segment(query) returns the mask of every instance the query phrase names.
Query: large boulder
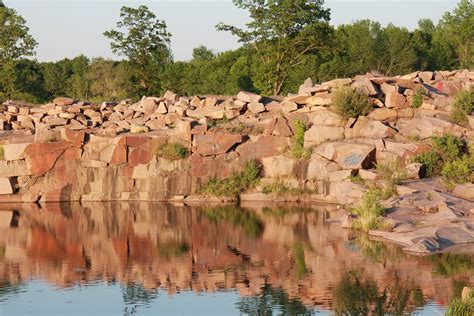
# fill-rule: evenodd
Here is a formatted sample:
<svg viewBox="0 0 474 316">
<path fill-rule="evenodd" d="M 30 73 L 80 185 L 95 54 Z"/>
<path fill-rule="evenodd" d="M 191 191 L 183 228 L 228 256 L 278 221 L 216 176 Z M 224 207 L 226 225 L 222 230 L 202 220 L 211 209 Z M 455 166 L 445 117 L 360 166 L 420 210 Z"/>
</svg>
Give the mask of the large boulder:
<svg viewBox="0 0 474 316">
<path fill-rule="evenodd" d="M 340 142 L 329 143 L 323 144 L 316 148 L 316 153 L 325 158 L 336 162 L 344 169 L 369 169 L 374 166 L 376 155 L 376 148 L 374 145 Z"/>
<path fill-rule="evenodd" d="M 308 148 L 312 146 L 315 146 L 328 141 L 343 140 L 344 138 L 344 127 L 325 126 L 321 126 L 313 125 L 310 129 L 305 132 L 304 143 L 304 147 Z"/>
<path fill-rule="evenodd" d="M 296 162 L 294 159 L 281 155 L 277 155 L 279 156 L 267 157 L 262 159 L 262 163 L 264 172 L 266 177 L 270 178 L 291 177 L 293 174 L 293 170 Z"/>
<path fill-rule="evenodd" d="M 263 98 L 259 95 L 252 93 L 244 91 L 240 91 L 237 95 L 236 97 L 237 99 L 238 100 L 249 103 L 259 103 L 262 99 Z"/>
<path fill-rule="evenodd" d="M 252 141 L 249 141 L 237 147 L 236 151 L 237 151 L 244 160 L 254 159 L 258 159 L 266 157 L 275 156 L 285 151 L 291 144 L 291 139 L 286 137 L 267 135 L 258 138 Z"/>
<path fill-rule="evenodd" d="M 373 121 L 366 117 L 359 117 L 353 126 L 345 129 L 345 136 L 347 139 L 358 138 L 371 138 L 375 139 L 386 138 L 391 138 L 398 132 L 386 124 L 379 121 Z"/>
<path fill-rule="evenodd" d="M 216 133 L 212 132 L 204 135 L 196 135 L 194 139 L 194 152 L 201 155 L 206 156 L 211 156 L 216 155 L 223 154 L 227 152 L 237 144 L 242 143 L 244 139 L 242 135 L 237 134 L 221 133 Z"/>
</svg>

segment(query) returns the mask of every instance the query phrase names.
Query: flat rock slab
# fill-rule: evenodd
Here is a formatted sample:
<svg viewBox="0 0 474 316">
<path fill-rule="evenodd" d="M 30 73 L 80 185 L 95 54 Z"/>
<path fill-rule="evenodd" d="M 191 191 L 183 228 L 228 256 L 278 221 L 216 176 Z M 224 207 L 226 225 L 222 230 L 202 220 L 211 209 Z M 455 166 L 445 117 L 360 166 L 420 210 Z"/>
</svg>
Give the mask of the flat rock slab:
<svg viewBox="0 0 474 316">
<path fill-rule="evenodd" d="M 244 142 L 244 136 L 236 134 L 218 133 L 209 133 L 211 134 L 199 135 L 195 135 L 195 153 L 205 156 L 211 156 L 216 155 L 223 154 L 227 152 L 237 144 Z"/>
</svg>

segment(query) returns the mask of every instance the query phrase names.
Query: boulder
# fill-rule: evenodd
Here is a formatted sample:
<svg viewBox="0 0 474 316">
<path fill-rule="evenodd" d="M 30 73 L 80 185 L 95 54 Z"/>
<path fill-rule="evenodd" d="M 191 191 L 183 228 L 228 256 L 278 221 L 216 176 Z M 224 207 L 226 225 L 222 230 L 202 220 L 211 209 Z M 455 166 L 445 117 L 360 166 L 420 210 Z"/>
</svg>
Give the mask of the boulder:
<svg viewBox="0 0 474 316">
<path fill-rule="evenodd" d="M 374 110 L 367 116 L 373 120 L 380 121 L 392 121 L 396 120 L 398 116 L 398 112 L 396 109 L 386 108 L 379 108 Z"/>
<path fill-rule="evenodd" d="M 411 163 L 405 167 L 406 175 L 408 179 L 420 179 L 424 177 L 426 173 L 426 171 L 422 163 Z"/>
<path fill-rule="evenodd" d="M 332 104 L 332 100 L 329 94 L 328 94 L 324 96 L 318 96 L 316 95 L 311 97 L 306 100 L 307 104 L 307 105 L 314 106 L 328 106 Z"/>
<path fill-rule="evenodd" d="M 385 99 L 385 103 L 386 107 L 390 108 L 394 108 L 396 109 L 409 107 L 409 105 L 407 101 L 405 96 L 401 94 L 396 91 L 393 91 L 386 94 Z"/>
<path fill-rule="evenodd" d="M 344 127 L 322 126 L 313 125 L 310 129 L 305 132 L 304 142 L 304 146 L 307 148 L 329 141 L 342 140 L 344 139 Z"/>
<path fill-rule="evenodd" d="M 236 150 L 245 161 L 251 159 L 258 159 L 277 155 L 287 150 L 287 149 L 291 144 L 291 139 L 286 137 L 267 135 L 261 136 L 255 140 L 251 141 L 248 141 L 242 145 L 238 146 Z"/>
<path fill-rule="evenodd" d="M 205 107 L 201 107 L 197 108 L 194 110 L 187 110 L 186 113 L 188 117 L 190 117 L 198 119 L 207 118 L 216 119 L 220 119 L 224 118 L 225 112 L 225 108 L 222 106 L 209 106 Z"/>
<path fill-rule="evenodd" d="M 344 127 L 346 123 L 345 119 L 338 114 L 333 112 L 326 108 L 318 107 L 314 109 L 315 110 L 311 113 L 311 117 L 310 119 L 313 124 L 313 125 L 320 126 L 327 126 Z"/>
<path fill-rule="evenodd" d="M 294 175 L 293 170 L 296 162 L 294 159 L 281 155 L 276 156 L 263 158 L 262 159 L 262 163 L 265 177 L 270 178 L 290 177 Z"/>
<path fill-rule="evenodd" d="M 223 154 L 227 152 L 236 145 L 243 142 L 244 139 L 242 135 L 225 133 L 219 133 L 208 133 L 204 135 L 195 135 L 194 142 L 194 152 L 203 156 L 211 156 L 216 155 Z"/>
<path fill-rule="evenodd" d="M 238 100 L 249 103 L 260 103 L 260 102 L 262 99 L 263 98 L 259 95 L 252 93 L 244 91 L 240 91 L 237 95 L 236 97 L 237 99 Z"/>
<path fill-rule="evenodd" d="M 352 207 L 358 204 L 361 200 L 365 192 L 364 187 L 358 184 L 348 181 L 343 181 L 336 183 L 333 194 L 341 205 L 347 205 Z"/>
<path fill-rule="evenodd" d="M 352 127 L 345 129 L 345 135 L 346 139 L 361 138 L 369 138 L 376 139 L 391 138 L 398 132 L 389 126 L 379 121 L 374 121 L 366 117 L 359 117 L 359 118 Z"/>
<path fill-rule="evenodd" d="M 15 192 L 16 188 L 16 181 L 14 181 L 14 178 L 0 178 L 0 195 L 11 194 L 12 194 Z"/>
<path fill-rule="evenodd" d="M 258 114 L 263 112 L 265 111 L 265 107 L 263 103 L 253 102 L 252 102 L 247 105 L 247 109 L 254 114 Z"/>
<path fill-rule="evenodd" d="M 59 98 L 55 98 L 53 101 L 54 104 L 60 106 L 66 106 L 71 105 L 75 102 L 74 101 L 72 98 L 64 97 L 57 97 Z"/>
<path fill-rule="evenodd" d="M 335 162 L 326 159 L 317 155 L 313 155 L 310 160 L 308 165 L 307 172 L 307 180 L 329 180 L 329 173 L 332 172 L 341 170 L 341 167 Z"/>
<path fill-rule="evenodd" d="M 465 184 L 459 184 L 454 188 L 453 195 L 462 198 L 466 200 L 473 201 L 474 203 L 474 184 L 472 183 L 469 183 Z"/>
<path fill-rule="evenodd" d="M 328 143 L 323 144 L 316 148 L 315 152 L 325 158 L 336 162 L 340 165 L 342 169 L 370 169 L 374 167 L 376 154 L 376 147 L 373 145 L 339 142 Z"/>
<path fill-rule="evenodd" d="M 4 160 L 10 161 L 14 160 L 18 160 L 22 159 L 22 155 L 24 151 L 24 149 L 31 143 L 14 143 L 12 144 L 6 144 L 2 145 L 4 154 Z"/>
</svg>

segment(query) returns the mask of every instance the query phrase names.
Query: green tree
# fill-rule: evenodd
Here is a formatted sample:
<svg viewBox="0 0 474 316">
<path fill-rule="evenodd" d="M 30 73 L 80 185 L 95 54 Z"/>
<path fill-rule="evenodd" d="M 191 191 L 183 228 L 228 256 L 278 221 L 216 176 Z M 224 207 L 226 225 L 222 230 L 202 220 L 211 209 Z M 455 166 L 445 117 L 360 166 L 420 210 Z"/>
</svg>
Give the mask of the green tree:
<svg viewBox="0 0 474 316">
<path fill-rule="evenodd" d="M 67 96 L 70 90 L 69 85 L 69 80 L 73 73 L 72 64 L 70 59 L 66 58 L 56 62 L 47 62 L 43 63 L 44 75 L 44 88 L 50 99 L 58 96 Z"/>
<path fill-rule="evenodd" d="M 240 42 L 248 45 L 253 50 L 259 62 L 255 64 L 256 68 L 253 76 L 255 85 L 264 94 L 279 94 L 288 78 L 289 71 L 304 61 L 303 57 L 308 54 L 314 53 L 323 48 L 331 32 L 331 28 L 329 24 L 330 10 L 323 8 L 323 0 L 234 0 L 233 3 L 239 8 L 248 10 L 251 20 L 244 29 L 222 23 L 217 25 L 218 30 L 230 32 L 238 37 Z"/>
<path fill-rule="evenodd" d="M 16 91 L 16 75 L 15 68 L 18 61 L 24 57 L 33 56 L 35 54 L 34 50 L 37 45 L 37 43 L 29 33 L 29 29 L 24 18 L 17 14 L 15 10 L 6 7 L 1 0 L 0 1 L 0 90 L 8 97 L 12 96 Z"/>
<path fill-rule="evenodd" d="M 465 68 L 470 68 L 474 66 L 474 2 L 471 0 L 461 0 L 456 8 L 453 12 L 446 12 L 440 21 L 439 26 L 442 36 L 448 44 L 453 48 L 460 67 Z"/>
<path fill-rule="evenodd" d="M 118 30 L 112 30 L 104 32 L 105 36 L 112 40 L 111 44 L 111 48 L 113 52 L 119 55 L 127 57 L 129 62 L 134 66 L 130 69 L 135 69 L 135 83 L 137 86 L 137 94 L 145 93 L 149 95 L 160 91 L 160 74 L 166 65 L 172 58 L 169 46 L 171 35 L 167 30 L 166 23 L 158 19 L 154 13 L 149 10 L 147 6 L 142 5 L 137 8 L 122 7 L 120 14 L 121 20 L 117 24 Z"/>
<path fill-rule="evenodd" d="M 378 70 L 388 75 L 395 75 L 408 73 L 414 70 L 414 66 L 417 58 L 416 53 L 412 45 L 410 32 L 405 28 L 401 28 L 389 23 L 389 25 L 383 29 L 382 38 L 383 51 L 378 62 Z"/>
<path fill-rule="evenodd" d="M 101 58 L 97 58 L 92 60 L 86 75 L 86 80 L 89 84 L 89 95 L 91 100 L 96 101 L 115 101 L 129 97 L 131 93 L 130 88 L 130 72 L 128 68 L 127 62 L 124 61 L 120 62 Z"/>
<path fill-rule="evenodd" d="M 68 95 L 74 98 L 86 100 L 89 95 L 89 83 L 86 78 L 89 67 L 90 60 L 84 55 L 80 55 L 71 60 L 72 74 L 68 80 Z"/>
<path fill-rule="evenodd" d="M 210 49 L 203 45 L 201 45 L 193 49 L 192 59 L 195 60 L 207 61 L 212 60 L 215 56 L 214 52 Z"/>
</svg>

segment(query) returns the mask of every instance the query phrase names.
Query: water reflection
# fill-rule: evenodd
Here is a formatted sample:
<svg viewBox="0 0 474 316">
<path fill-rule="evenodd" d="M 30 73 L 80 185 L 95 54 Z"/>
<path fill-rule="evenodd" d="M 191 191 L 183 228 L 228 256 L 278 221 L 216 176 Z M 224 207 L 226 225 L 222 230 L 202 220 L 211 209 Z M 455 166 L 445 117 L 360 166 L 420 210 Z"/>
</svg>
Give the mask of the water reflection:
<svg viewBox="0 0 474 316">
<path fill-rule="evenodd" d="M 321 206 L 281 205 L 260 205 L 191 207 L 144 203 L 93 203 L 85 204 L 11 205 L 0 211 L 0 308 L 16 297 L 22 286 L 34 279 L 41 279 L 61 289 L 90 284 L 120 284 L 124 314 L 134 314 L 139 307 L 152 305 L 163 289 L 178 299 L 183 292 L 206 293 L 224 291 L 237 291 L 240 297 L 235 307 L 236 313 L 253 314 L 312 314 L 315 308 L 333 310 L 337 315 L 382 314 L 398 315 L 414 311 L 430 301 L 444 307 L 466 285 L 474 285 L 474 261 L 472 256 L 443 254 L 429 257 L 417 257 L 403 253 L 398 247 L 369 239 L 366 235 L 356 235 L 329 222 L 340 215 L 337 209 Z"/>
</svg>

